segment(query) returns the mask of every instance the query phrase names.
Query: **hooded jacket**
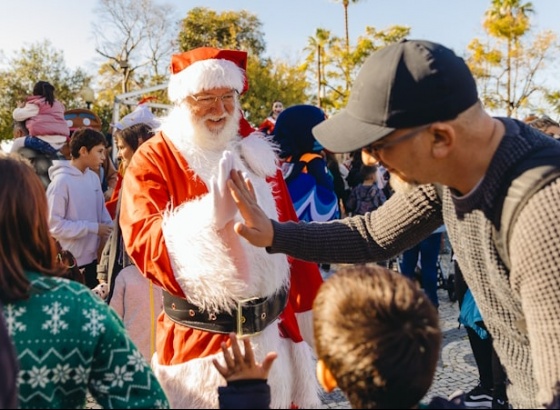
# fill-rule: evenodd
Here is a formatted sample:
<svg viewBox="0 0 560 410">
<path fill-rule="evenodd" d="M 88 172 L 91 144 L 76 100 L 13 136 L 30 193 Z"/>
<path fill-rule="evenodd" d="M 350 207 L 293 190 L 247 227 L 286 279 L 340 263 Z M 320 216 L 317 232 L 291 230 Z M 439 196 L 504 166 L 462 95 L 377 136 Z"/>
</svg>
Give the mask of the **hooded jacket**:
<svg viewBox="0 0 560 410">
<path fill-rule="evenodd" d="M 99 178 L 90 168 L 82 172 L 68 161 L 54 161 L 54 165 L 49 170 L 49 176 L 51 180 L 46 192 L 49 206 L 49 224 L 51 233 L 61 244 L 63 248 L 69 250 L 76 257 L 78 266 L 83 266 L 97 259 L 97 251 L 99 244 L 98 228 L 100 223 L 107 224 L 113 224 L 112 220 L 104 204 L 104 198 Z"/>
</svg>

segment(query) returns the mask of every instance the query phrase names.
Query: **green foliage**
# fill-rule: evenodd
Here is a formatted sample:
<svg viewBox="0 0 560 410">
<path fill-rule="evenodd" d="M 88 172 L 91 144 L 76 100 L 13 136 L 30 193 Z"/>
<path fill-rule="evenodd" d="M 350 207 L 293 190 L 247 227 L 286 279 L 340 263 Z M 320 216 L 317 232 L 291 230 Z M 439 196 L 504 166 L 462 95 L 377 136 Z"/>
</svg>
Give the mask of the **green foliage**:
<svg viewBox="0 0 560 410">
<path fill-rule="evenodd" d="M 182 21 L 178 40 L 179 50 L 186 51 L 200 47 L 210 47 L 245 50 L 257 56 L 261 55 L 265 49 L 265 44 L 261 30 L 262 24 L 255 15 L 243 10 L 238 12 L 232 11 L 225 11 L 220 13 L 204 7 L 197 7 L 190 10 Z"/>
<path fill-rule="evenodd" d="M 281 101 L 286 108 L 292 105 L 308 103 L 309 99 L 305 91 L 308 86 L 305 76 L 305 72 L 301 68 L 293 67 L 284 62 L 274 61 L 270 59 L 259 59 L 251 56 L 248 61 L 247 73 L 249 79 L 249 90 L 241 97 L 242 107 L 247 119 L 253 126 L 257 127 L 269 114 L 271 110 L 272 104 L 275 100 Z"/>
<path fill-rule="evenodd" d="M 551 32 L 543 32 L 533 36 L 530 31 L 531 21 L 529 17 L 534 11 L 531 3 L 523 3 L 519 0 L 493 0 L 485 15 L 483 25 L 489 37 L 483 40 L 474 38 L 468 46 L 467 63 L 477 80 L 480 98 L 488 109 L 503 111 L 508 116 L 519 116 L 519 110 L 535 111 L 546 94 L 546 85 L 538 81 L 539 75 L 551 60 L 553 50 L 558 49 L 557 36 Z"/>
<path fill-rule="evenodd" d="M 308 45 L 305 49 L 306 53 L 305 66 L 312 83 L 320 81 L 320 87 L 316 88 L 321 96 L 320 107 L 324 109 L 329 115 L 345 107 L 347 103 L 352 85 L 359 69 L 367 57 L 375 51 L 392 43 L 396 42 L 409 35 L 410 27 L 395 25 L 383 30 L 378 30 L 373 27 L 366 27 L 365 34 L 358 38 L 356 46 L 346 51 L 345 40 L 339 37 L 332 36 L 330 31 L 323 29 L 317 29 L 316 36 L 308 38 Z M 317 73 L 318 68 L 317 59 L 321 58 L 321 74 Z M 317 102 L 317 93 L 312 99 Z M 317 51 L 320 46 L 320 53 Z"/>
<path fill-rule="evenodd" d="M 249 80 L 249 89 L 241 98 L 242 107 L 247 120 L 254 126 L 258 126 L 269 114 L 273 101 L 280 100 L 286 106 L 308 102 L 306 91 L 308 84 L 305 78 L 305 72 L 299 67 L 295 67 L 284 62 L 261 57 L 265 49 L 265 44 L 261 30 L 262 24 L 256 16 L 246 11 L 225 11 L 221 13 L 202 7 L 197 7 L 190 10 L 181 23 L 181 30 L 178 36 L 178 42 L 180 50 L 185 51 L 204 46 L 219 48 L 244 50 L 248 52 L 247 76 Z"/>
<path fill-rule="evenodd" d="M 23 102 L 26 97 L 32 94 L 34 84 L 40 80 L 49 81 L 55 88 L 55 97 L 64 104 L 66 109 L 85 107 L 85 102 L 79 93 L 82 88 L 90 83 L 91 79 L 80 69 L 72 70 L 67 67 L 64 59 L 63 52 L 55 49 L 49 41 L 43 41 L 27 47 L 22 47 L 12 58 L 8 58 L 0 72 L 0 87 L 3 91 L 0 95 L 0 140 L 12 139 L 12 112 L 19 102 Z"/>
</svg>

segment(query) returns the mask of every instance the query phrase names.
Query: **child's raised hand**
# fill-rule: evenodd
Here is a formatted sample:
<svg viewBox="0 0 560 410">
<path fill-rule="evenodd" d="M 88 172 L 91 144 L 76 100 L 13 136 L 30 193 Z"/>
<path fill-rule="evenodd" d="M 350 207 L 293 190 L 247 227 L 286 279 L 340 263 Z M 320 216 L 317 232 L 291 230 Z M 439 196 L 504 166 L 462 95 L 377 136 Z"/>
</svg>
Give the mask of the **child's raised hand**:
<svg viewBox="0 0 560 410">
<path fill-rule="evenodd" d="M 224 342 L 221 346 L 225 363 L 225 366 L 219 363 L 217 359 L 213 359 L 213 363 L 217 370 L 228 382 L 237 380 L 256 379 L 262 379 L 266 380 L 272 365 L 277 356 L 276 352 L 269 352 L 266 356 L 262 363 L 256 362 L 251 344 L 249 338 L 244 338 L 242 342 L 244 346 L 244 355 L 241 351 L 239 342 L 235 333 L 230 333 L 231 347 L 231 353 Z"/>
</svg>

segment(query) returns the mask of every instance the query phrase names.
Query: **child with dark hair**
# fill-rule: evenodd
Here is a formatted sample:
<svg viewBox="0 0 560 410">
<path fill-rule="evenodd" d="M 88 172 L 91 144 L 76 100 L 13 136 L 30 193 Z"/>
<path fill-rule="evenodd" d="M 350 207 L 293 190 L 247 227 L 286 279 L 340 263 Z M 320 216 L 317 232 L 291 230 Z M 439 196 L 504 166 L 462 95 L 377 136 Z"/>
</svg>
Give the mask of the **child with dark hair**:
<svg viewBox="0 0 560 410">
<path fill-rule="evenodd" d="M 266 118 L 258 125 L 258 130 L 268 135 L 274 134 L 274 130 L 277 118 L 284 109 L 283 103 L 279 100 L 275 100 L 272 105 L 272 108 L 267 118 Z"/>
<path fill-rule="evenodd" d="M 362 182 L 353 187 L 345 204 L 347 215 L 364 215 L 368 212 L 372 212 L 381 206 L 386 201 L 386 197 L 383 191 L 377 184 L 377 165 L 370 166 L 362 164 L 359 175 Z"/>
<path fill-rule="evenodd" d="M 317 355 L 317 378 L 326 392 L 331 392 L 338 386 L 348 399 L 352 408 L 371 409 L 391 409 L 430 408 L 451 409 L 464 408 L 461 395 L 451 401 L 441 397 L 434 397 L 427 403 L 421 402 L 432 385 L 439 357 L 442 337 L 437 311 L 429 299 L 416 283 L 396 272 L 379 266 L 367 265 L 353 265 L 342 268 L 325 280 L 313 302 L 313 320 L 315 347 Z M 258 400 L 259 409 L 267 405 L 266 395 L 271 393 L 263 386 L 276 355 L 271 352 L 262 363 L 255 362 L 250 346 L 242 352 L 235 336 L 231 335 L 232 348 L 231 353 L 224 342 L 223 347 L 225 365 L 215 360 L 214 364 L 229 384 L 219 390 L 221 408 L 236 408 L 231 406 L 242 402 L 248 408 Z"/>
<path fill-rule="evenodd" d="M 54 93 L 55 90 L 53 85 L 45 81 L 38 81 L 34 86 L 32 96 L 27 97 L 24 103 L 19 105 L 13 112 L 12 116 L 15 121 L 25 121 L 25 126 L 29 132 L 29 136 L 23 136 L 14 139 L 12 147 L 12 152 L 17 152 L 20 148 L 25 147 L 33 149 L 42 153 L 56 157 L 59 151 L 67 141 L 70 134 L 70 130 L 64 117 L 65 106 L 55 98 Z"/>
<path fill-rule="evenodd" d="M 71 161 L 56 161 L 49 171 L 51 182 L 47 189 L 47 196 L 49 208 L 49 222 L 51 234 L 60 242 L 63 249 L 69 250 L 75 257 L 79 267 L 84 274 L 86 285 L 92 289 L 98 284 L 97 277 L 97 258 L 100 241 L 108 236 L 112 230 L 113 222 L 106 208 L 100 180 L 93 169 L 98 169 L 105 160 L 105 151 L 106 141 L 105 137 L 101 132 L 88 128 L 81 128 L 74 132 L 70 141 Z"/>
</svg>

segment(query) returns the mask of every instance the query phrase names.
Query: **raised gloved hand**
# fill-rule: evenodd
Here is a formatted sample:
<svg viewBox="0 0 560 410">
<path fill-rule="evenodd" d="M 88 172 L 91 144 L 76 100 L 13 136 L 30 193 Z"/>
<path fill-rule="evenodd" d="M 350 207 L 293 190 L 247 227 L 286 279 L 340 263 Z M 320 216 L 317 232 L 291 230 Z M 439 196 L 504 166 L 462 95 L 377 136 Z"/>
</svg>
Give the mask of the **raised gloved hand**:
<svg viewBox="0 0 560 410">
<path fill-rule="evenodd" d="M 218 176 L 211 176 L 209 187 L 209 194 L 214 206 L 213 219 L 214 224 L 218 229 L 222 229 L 225 225 L 233 219 L 238 210 L 238 209 L 231 195 L 226 183 L 229 178 L 234 162 L 233 155 L 230 151 L 224 151 L 218 167 Z"/>
</svg>

